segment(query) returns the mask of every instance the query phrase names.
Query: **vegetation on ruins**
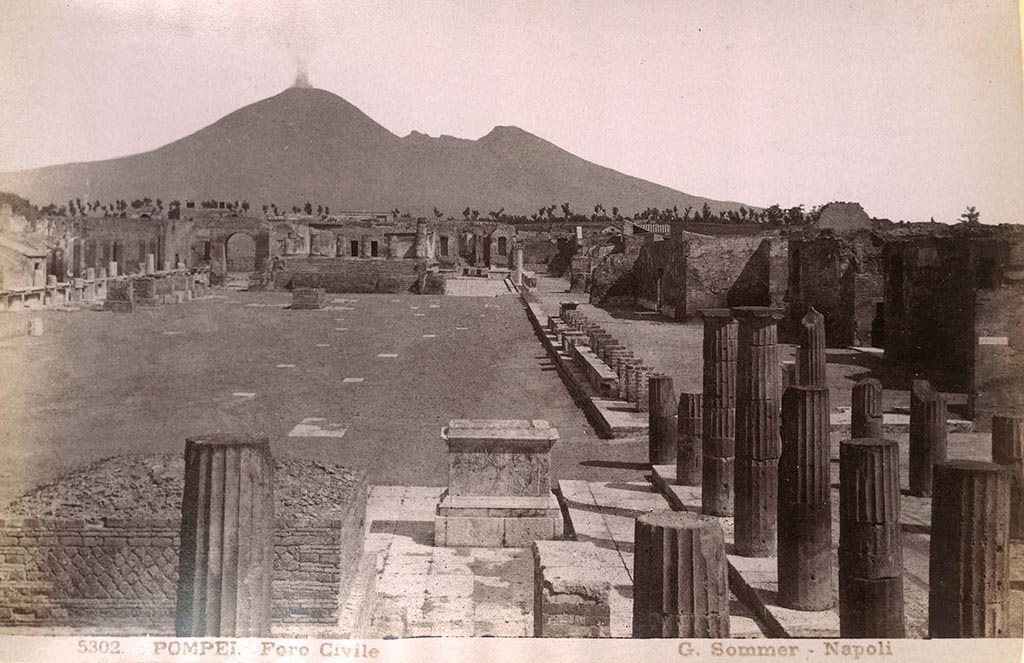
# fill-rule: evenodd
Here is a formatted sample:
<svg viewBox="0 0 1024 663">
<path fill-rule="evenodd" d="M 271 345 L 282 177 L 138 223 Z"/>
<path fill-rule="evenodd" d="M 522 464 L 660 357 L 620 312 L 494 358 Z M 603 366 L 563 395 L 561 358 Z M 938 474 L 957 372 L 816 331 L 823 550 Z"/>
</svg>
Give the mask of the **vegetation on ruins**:
<svg viewBox="0 0 1024 663">
<path fill-rule="evenodd" d="M 980 212 L 978 212 L 975 206 L 968 206 L 963 214 L 959 217 L 960 223 L 971 225 L 975 225 L 980 223 Z"/>
</svg>

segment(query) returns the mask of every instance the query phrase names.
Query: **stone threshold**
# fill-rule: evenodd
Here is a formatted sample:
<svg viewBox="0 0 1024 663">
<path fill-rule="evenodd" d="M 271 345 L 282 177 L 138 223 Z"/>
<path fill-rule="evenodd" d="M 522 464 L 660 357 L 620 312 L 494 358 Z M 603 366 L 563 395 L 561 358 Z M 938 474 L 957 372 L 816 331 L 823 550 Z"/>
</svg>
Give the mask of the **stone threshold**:
<svg viewBox="0 0 1024 663">
<path fill-rule="evenodd" d="M 648 413 L 639 411 L 632 403 L 621 399 L 604 397 L 598 394 L 582 370 L 576 366 L 570 354 L 562 350 L 557 338 L 540 321 L 547 318 L 539 303 L 523 300 L 529 318 L 549 355 L 552 359 L 559 374 L 574 400 L 583 410 L 598 436 L 604 439 L 628 438 L 647 434 L 649 425 L 648 420 Z"/>
<path fill-rule="evenodd" d="M 761 558 L 749 558 L 727 553 L 728 572 L 730 590 L 764 623 L 767 638 L 839 638 L 839 616 L 835 609 L 823 611 L 801 611 L 785 608 L 777 604 L 777 557 Z M 676 465 L 653 465 L 651 477 L 652 482 L 668 501 L 674 510 L 700 512 L 701 487 L 675 485 Z M 734 549 L 734 534 L 733 517 L 719 517 L 725 537 L 727 551 Z"/>
</svg>

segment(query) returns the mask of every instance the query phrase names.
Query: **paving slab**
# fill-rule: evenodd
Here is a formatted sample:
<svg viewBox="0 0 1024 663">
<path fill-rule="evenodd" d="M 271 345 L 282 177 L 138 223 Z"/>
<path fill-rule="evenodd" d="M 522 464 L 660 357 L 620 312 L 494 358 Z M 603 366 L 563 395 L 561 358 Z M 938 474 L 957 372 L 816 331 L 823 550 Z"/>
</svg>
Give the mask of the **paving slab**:
<svg viewBox="0 0 1024 663">
<path fill-rule="evenodd" d="M 559 480 L 559 496 L 568 515 L 571 535 L 575 540 L 592 542 L 602 557 L 602 564 L 612 585 L 610 600 L 612 637 L 632 637 L 632 615 L 634 522 L 636 517 L 651 511 L 672 509 L 671 505 L 648 480 L 640 479 L 633 481 L 605 482 L 591 482 L 576 480 Z M 765 629 L 735 595 L 730 599 L 730 636 L 738 638 L 755 638 L 766 637 Z"/>
</svg>

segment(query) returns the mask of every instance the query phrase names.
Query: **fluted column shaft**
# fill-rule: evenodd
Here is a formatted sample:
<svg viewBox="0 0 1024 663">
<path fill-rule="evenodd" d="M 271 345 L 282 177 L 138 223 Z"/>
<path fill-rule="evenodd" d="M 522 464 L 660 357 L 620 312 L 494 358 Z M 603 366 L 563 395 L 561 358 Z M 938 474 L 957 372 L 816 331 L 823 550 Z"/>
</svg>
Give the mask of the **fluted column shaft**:
<svg viewBox="0 0 1024 663">
<path fill-rule="evenodd" d="M 782 450 L 779 463 L 778 540 L 777 566 L 780 605 L 798 610 L 825 610 L 833 606 L 831 579 L 831 514 L 829 390 L 822 386 L 794 386 L 785 391 L 782 403 Z"/>
<path fill-rule="evenodd" d="M 702 469 L 703 421 L 703 396 L 699 393 L 684 393 L 680 395 L 677 416 L 678 429 L 676 463 L 676 479 L 678 484 L 689 486 L 701 485 Z"/>
<path fill-rule="evenodd" d="M 273 463 L 267 438 L 220 434 L 187 439 L 185 455 L 186 466 L 182 510 L 177 601 L 176 634 L 181 637 L 265 637 L 270 635 L 271 617 L 271 582 L 273 566 Z"/>
<path fill-rule="evenodd" d="M 799 358 L 797 363 L 799 374 L 798 379 L 800 385 L 826 387 L 826 347 L 825 324 L 824 316 L 818 311 L 811 307 L 801 321 L 798 354 Z"/>
<path fill-rule="evenodd" d="M 770 557 L 776 554 L 778 483 L 778 463 L 781 451 L 779 434 L 780 366 L 777 339 L 777 322 L 782 316 L 781 310 L 764 307 L 738 307 L 731 310 L 738 321 L 735 467 L 734 472 L 734 539 L 737 555 L 753 557 Z"/>
<path fill-rule="evenodd" d="M 657 511 L 641 515 L 635 522 L 635 550 L 633 608 L 633 638 L 720 638 L 729 636 L 729 594 L 723 532 L 716 518 L 685 512 Z"/>
<path fill-rule="evenodd" d="M 945 461 L 947 452 L 947 412 L 946 399 L 941 393 L 934 391 L 926 380 L 913 380 L 911 391 L 909 465 L 909 486 L 911 494 L 917 496 L 932 496 L 932 481 L 934 464 Z"/>
<path fill-rule="evenodd" d="M 703 394 L 704 408 L 702 450 L 702 513 L 730 517 L 734 511 L 733 491 L 736 423 L 736 380 L 738 325 L 728 309 L 710 309 L 700 312 L 703 319 Z"/>
<path fill-rule="evenodd" d="M 929 557 L 929 635 L 933 638 L 999 637 L 1007 635 L 1009 598 L 1009 472 L 1001 465 L 976 461 L 954 460 L 935 465 Z"/>
<path fill-rule="evenodd" d="M 859 381 L 855 384 L 852 391 L 851 414 L 851 438 L 881 438 L 883 434 L 883 416 L 882 401 L 883 391 L 881 383 L 877 379 L 870 378 Z"/>
<path fill-rule="evenodd" d="M 649 462 L 653 465 L 662 465 L 675 463 L 678 431 L 677 414 L 677 406 L 672 377 L 658 373 L 649 375 L 648 382 L 649 406 L 648 410 L 649 418 Z"/>
<path fill-rule="evenodd" d="M 905 634 L 900 516 L 899 445 L 893 440 L 858 438 L 842 442 L 840 449 L 840 502 L 839 595 L 840 635 L 845 638 L 902 638 Z"/>
</svg>

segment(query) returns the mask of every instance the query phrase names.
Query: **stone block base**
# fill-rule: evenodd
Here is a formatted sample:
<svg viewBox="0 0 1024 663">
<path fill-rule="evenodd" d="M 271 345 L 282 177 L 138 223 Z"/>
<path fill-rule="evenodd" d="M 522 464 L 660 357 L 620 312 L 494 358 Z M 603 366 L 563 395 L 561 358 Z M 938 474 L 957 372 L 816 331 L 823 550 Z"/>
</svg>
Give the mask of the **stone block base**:
<svg viewBox="0 0 1024 663">
<path fill-rule="evenodd" d="M 590 638 L 599 637 L 610 637 L 611 612 L 610 605 L 611 582 L 594 544 L 571 541 L 540 541 L 533 544 L 534 567 L 534 637 Z"/>
<path fill-rule="evenodd" d="M 503 497 L 453 496 L 444 495 L 438 507 L 434 522 L 435 536 L 433 545 L 445 547 L 527 547 L 535 541 L 561 539 L 564 532 L 563 518 L 554 494 L 546 497 L 525 497 L 507 496 Z"/>
<path fill-rule="evenodd" d="M 119 313 L 133 313 L 135 309 L 135 304 L 131 301 L 116 301 L 106 300 L 103 306 L 103 310 Z"/>
</svg>

